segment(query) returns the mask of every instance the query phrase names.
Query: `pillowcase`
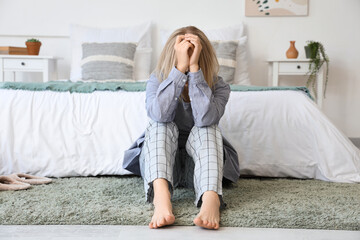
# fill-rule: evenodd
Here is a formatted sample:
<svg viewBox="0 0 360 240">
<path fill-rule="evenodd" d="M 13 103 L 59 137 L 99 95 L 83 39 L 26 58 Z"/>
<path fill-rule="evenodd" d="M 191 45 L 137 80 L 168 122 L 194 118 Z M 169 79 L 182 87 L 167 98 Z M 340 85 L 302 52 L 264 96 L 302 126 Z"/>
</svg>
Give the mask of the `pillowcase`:
<svg viewBox="0 0 360 240">
<path fill-rule="evenodd" d="M 233 84 L 242 85 L 251 85 L 248 72 L 247 53 L 246 45 L 247 41 L 247 36 L 243 36 L 244 28 L 242 23 L 228 27 L 208 30 L 199 28 L 203 31 L 210 41 L 238 41 L 238 46 L 236 52 L 236 67 L 234 75 L 234 79 Z M 170 30 L 160 30 L 162 46 L 164 46 L 168 38 L 174 30 L 168 31 Z"/>
<path fill-rule="evenodd" d="M 107 29 L 87 27 L 72 24 L 70 30 L 70 35 L 72 52 L 72 56 L 70 78 L 71 81 L 75 81 L 82 80 L 82 70 L 80 65 L 82 57 L 82 43 L 87 42 L 109 43 L 114 42 L 136 42 L 138 43 L 135 54 L 134 65 L 134 76 L 135 80 L 149 78 L 151 67 L 151 55 L 152 51 L 151 42 L 151 22 L 145 22 L 145 23 L 138 25 L 127 27 L 113 28 Z"/>
<path fill-rule="evenodd" d="M 83 57 L 81 62 L 82 74 L 82 80 L 87 80 L 96 81 L 100 80 L 107 81 L 134 81 L 134 58 L 137 45 L 136 43 L 82 43 L 82 49 Z"/>
<path fill-rule="evenodd" d="M 238 42 L 236 41 L 211 41 L 211 43 L 215 50 L 219 64 L 220 69 L 219 70 L 219 76 L 221 76 L 225 82 L 229 84 L 233 84 L 234 80 L 234 76 L 236 67 L 236 52 L 238 44 Z"/>
</svg>

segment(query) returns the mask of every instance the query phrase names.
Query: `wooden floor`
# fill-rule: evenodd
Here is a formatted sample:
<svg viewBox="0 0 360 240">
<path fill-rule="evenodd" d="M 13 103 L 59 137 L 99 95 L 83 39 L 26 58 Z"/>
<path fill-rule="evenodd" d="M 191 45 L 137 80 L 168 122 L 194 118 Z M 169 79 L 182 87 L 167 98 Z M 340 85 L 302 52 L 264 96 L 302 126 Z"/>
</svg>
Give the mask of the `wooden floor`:
<svg viewBox="0 0 360 240">
<path fill-rule="evenodd" d="M 236 228 L 224 227 L 217 231 L 201 229 L 202 228 L 187 226 L 174 226 L 161 229 L 150 229 L 145 226 L 130 226 L 108 225 L 0 225 L 0 240 L 58 240 L 62 239 L 67 240 L 128 240 L 133 239 L 160 240 L 164 239 L 169 240 L 178 239 L 185 240 L 189 239 L 204 240 L 238 239 L 251 240 L 259 239 L 264 240 L 321 240 L 360 240 L 360 231 L 338 231 L 289 229 L 259 228 Z"/>
</svg>

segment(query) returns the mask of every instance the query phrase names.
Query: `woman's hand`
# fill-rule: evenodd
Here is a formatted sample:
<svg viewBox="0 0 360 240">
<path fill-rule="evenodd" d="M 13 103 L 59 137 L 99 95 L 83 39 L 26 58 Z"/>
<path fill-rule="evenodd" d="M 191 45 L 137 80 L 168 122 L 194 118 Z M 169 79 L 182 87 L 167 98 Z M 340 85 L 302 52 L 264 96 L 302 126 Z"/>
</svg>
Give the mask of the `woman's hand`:
<svg viewBox="0 0 360 240">
<path fill-rule="evenodd" d="M 190 41 L 185 40 L 185 35 L 179 35 L 176 37 L 176 41 L 174 47 L 176 54 L 177 62 L 177 66 L 176 66 L 178 70 L 184 73 L 189 68 L 190 64 L 190 56 L 189 52 L 193 52 L 191 51 L 194 49 L 194 45 L 190 43 Z"/>
<path fill-rule="evenodd" d="M 192 34 L 188 33 L 190 34 L 185 34 L 185 40 L 190 42 L 194 47 L 194 48 L 190 57 L 189 67 L 191 72 L 197 72 L 199 69 L 199 58 L 202 48 L 199 37 L 196 35 Z"/>
</svg>

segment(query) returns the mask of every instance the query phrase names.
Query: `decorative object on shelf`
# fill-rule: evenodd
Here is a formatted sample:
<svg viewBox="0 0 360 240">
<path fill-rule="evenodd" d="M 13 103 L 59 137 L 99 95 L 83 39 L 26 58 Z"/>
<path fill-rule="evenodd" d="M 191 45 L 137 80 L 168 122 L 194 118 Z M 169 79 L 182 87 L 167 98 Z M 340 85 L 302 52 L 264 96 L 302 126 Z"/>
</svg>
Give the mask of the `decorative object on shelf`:
<svg viewBox="0 0 360 240">
<path fill-rule="evenodd" d="M 41 43 L 38 39 L 32 38 L 33 39 L 28 39 L 26 42 L 27 50 L 29 55 L 39 55 L 39 54 Z"/>
<path fill-rule="evenodd" d="M 28 54 L 27 49 L 26 47 L 20 47 L 6 46 L 2 46 L 4 47 L 0 47 L 0 54 L 18 55 L 26 55 Z"/>
<path fill-rule="evenodd" d="M 296 48 L 295 47 L 295 41 L 290 41 L 290 46 L 286 53 L 286 57 L 290 59 L 296 59 L 298 56 L 298 52 Z"/>
<path fill-rule="evenodd" d="M 308 0 L 245 0 L 245 15 L 248 16 L 308 16 Z"/>
<path fill-rule="evenodd" d="M 326 53 L 323 44 L 319 42 L 315 41 L 307 41 L 307 45 L 303 48 L 305 48 L 306 58 L 310 58 L 309 70 L 308 75 L 309 73 L 309 77 L 306 84 L 307 87 L 311 86 L 316 98 L 315 84 L 316 82 L 316 76 L 322 66 L 323 66 L 324 62 L 326 63 L 325 83 L 324 92 L 324 98 L 326 97 L 325 92 L 326 94 L 326 89 L 328 81 L 329 63 L 329 58 Z"/>
</svg>

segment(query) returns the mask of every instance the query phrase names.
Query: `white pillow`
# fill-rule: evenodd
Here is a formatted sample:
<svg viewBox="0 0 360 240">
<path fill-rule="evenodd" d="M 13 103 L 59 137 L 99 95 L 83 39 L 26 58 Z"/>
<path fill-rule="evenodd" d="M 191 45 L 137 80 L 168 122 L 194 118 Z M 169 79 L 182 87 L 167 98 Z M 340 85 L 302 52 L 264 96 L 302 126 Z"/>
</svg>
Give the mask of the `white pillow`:
<svg viewBox="0 0 360 240">
<path fill-rule="evenodd" d="M 110 28 L 108 29 L 88 27 L 72 24 L 70 30 L 70 35 L 72 51 L 72 57 L 70 77 L 70 81 L 77 81 L 82 79 L 80 62 L 82 58 L 82 51 L 81 44 L 84 42 L 96 42 L 100 43 L 111 42 L 137 42 L 138 44 L 135 54 L 135 60 L 134 74 L 135 80 L 147 78 L 150 74 L 152 46 L 151 45 L 151 22 L 145 22 L 145 23 L 138 25 L 128 27 Z"/>
<path fill-rule="evenodd" d="M 238 24 L 232 26 L 223 28 L 206 30 L 207 29 L 201 29 L 203 31 L 210 41 L 219 41 L 217 40 L 226 41 L 239 41 L 238 47 L 236 51 L 236 66 L 234 80 L 233 84 L 242 85 L 251 85 L 248 72 L 247 51 L 246 46 L 247 40 L 247 36 L 243 36 L 243 24 Z M 174 30 L 160 30 L 162 46 L 164 46 L 167 40 L 171 34 Z"/>
</svg>

